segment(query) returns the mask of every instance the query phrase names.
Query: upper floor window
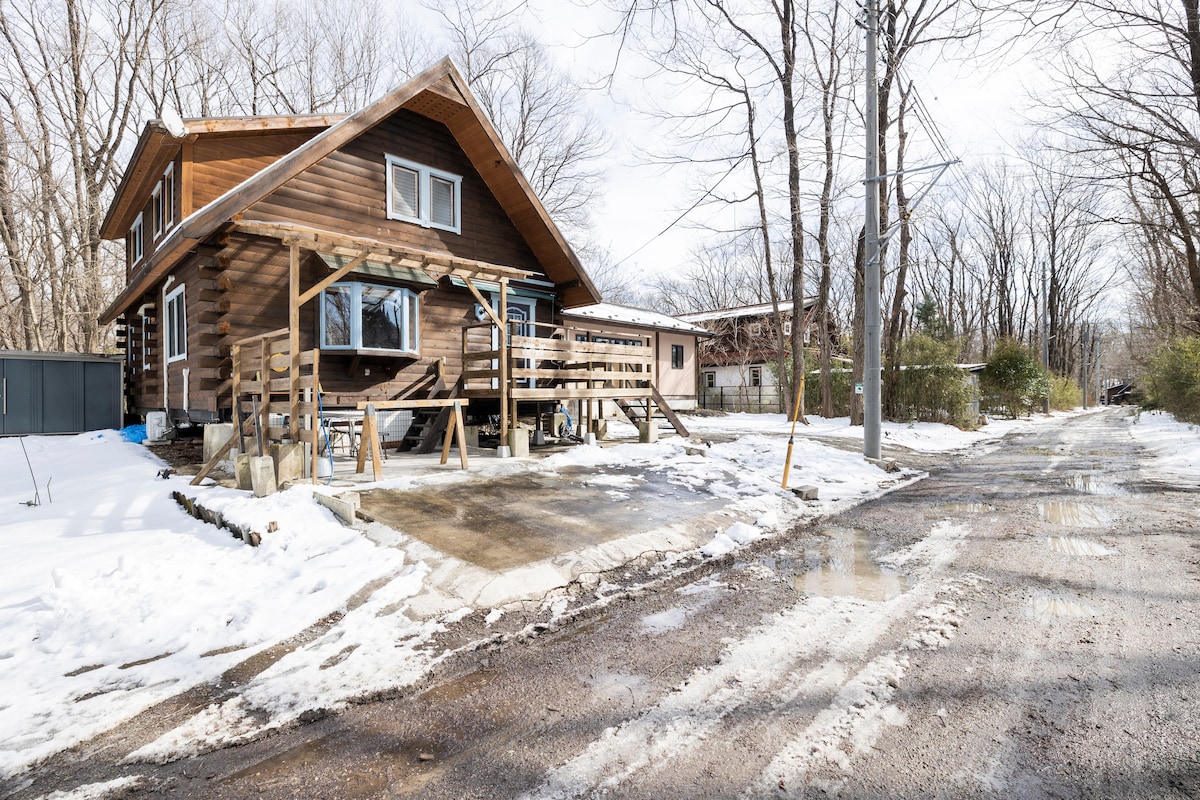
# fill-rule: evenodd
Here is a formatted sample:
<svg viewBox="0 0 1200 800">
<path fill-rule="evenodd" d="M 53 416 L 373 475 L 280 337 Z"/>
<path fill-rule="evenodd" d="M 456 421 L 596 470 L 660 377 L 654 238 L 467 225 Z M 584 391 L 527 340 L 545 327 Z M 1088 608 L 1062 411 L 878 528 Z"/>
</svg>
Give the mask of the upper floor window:
<svg viewBox="0 0 1200 800">
<path fill-rule="evenodd" d="M 460 203 L 461 177 L 389 155 L 386 157 L 387 167 L 387 218 L 412 222 L 424 226 L 460 233 Z"/>
<path fill-rule="evenodd" d="M 127 245 L 127 261 L 130 266 L 134 265 L 142 259 L 144 252 L 143 214 L 139 214 L 130 228 L 126 243 Z"/>
<path fill-rule="evenodd" d="M 398 354 L 419 355 L 419 295 L 407 289 L 360 283 L 335 283 L 322 293 L 321 307 L 321 348 L 332 350 L 374 351 L 383 354 Z"/>
<path fill-rule="evenodd" d="M 175 192 L 174 164 L 170 163 L 166 169 L 163 176 L 156 185 L 151 197 L 151 207 L 153 231 L 156 239 L 172 228 L 174 224 Z"/>
</svg>

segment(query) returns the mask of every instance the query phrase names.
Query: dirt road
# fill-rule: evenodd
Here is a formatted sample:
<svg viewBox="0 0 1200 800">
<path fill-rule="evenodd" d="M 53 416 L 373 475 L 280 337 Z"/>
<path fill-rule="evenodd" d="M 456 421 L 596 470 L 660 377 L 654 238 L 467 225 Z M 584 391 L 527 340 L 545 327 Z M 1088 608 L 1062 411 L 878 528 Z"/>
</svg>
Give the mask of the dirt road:
<svg viewBox="0 0 1200 800">
<path fill-rule="evenodd" d="M 251 744 L 160 767 L 138 764 L 105 770 L 95 762 L 80 761 L 79 780 L 141 774 L 142 786 L 168 797 L 367 798 L 753 798 L 837 796 L 851 798 L 1159 798 L 1200 796 L 1199 541 L 1196 531 L 1197 488 L 1158 484 L 1146 471 L 1122 410 L 1058 421 L 947 464 L 925 480 L 830 520 L 673 575 L 663 575 L 564 626 L 523 641 L 483 648 L 448 661 L 424 691 L 359 706 Z"/>
</svg>

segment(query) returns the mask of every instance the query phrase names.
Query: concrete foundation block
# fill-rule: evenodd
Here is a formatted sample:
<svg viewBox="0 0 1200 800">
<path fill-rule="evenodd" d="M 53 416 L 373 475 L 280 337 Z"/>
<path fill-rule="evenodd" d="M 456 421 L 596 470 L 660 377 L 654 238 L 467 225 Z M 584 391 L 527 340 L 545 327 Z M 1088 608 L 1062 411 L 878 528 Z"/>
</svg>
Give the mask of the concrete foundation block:
<svg viewBox="0 0 1200 800">
<path fill-rule="evenodd" d="M 238 489 L 245 491 L 252 491 L 251 462 L 253 455 L 246 453 L 239 453 L 234 458 L 234 472 Z"/>
<path fill-rule="evenodd" d="M 277 489 L 274 460 L 269 456 L 255 456 L 250 459 L 250 470 L 253 494 L 257 497 L 264 497 L 274 493 Z"/>
<path fill-rule="evenodd" d="M 497 458 L 512 458 L 512 451 L 510 447 L 506 445 L 501 445 L 497 447 Z"/>
<path fill-rule="evenodd" d="M 348 492 L 337 495 L 328 495 L 320 493 L 314 493 L 314 497 L 318 503 L 328 508 L 345 524 L 349 525 L 355 523 L 356 513 L 361 504 L 361 498 L 357 493 Z"/>
<path fill-rule="evenodd" d="M 508 443 L 513 457 L 529 457 L 529 431 L 519 428 L 508 431 Z"/>
<path fill-rule="evenodd" d="M 208 463 L 216 454 L 234 435 L 234 427 L 232 423 L 218 423 L 205 425 L 203 429 L 203 463 Z"/>
<path fill-rule="evenodd" d="M 639 423 L 639 443 L 654 443 L 658 441 L 658 435 L 659 431 L 657 422 L 653 420 L 645 421 Z"/>
<path fill-rule="evenodd" d="M 791 491 L 802 500 L 809 501 L 814 501 L 818 499 L 819 492 L 818 487 L 811 485 L 804 485 L 792 488 Z"/>
<path fill-rule="evenodd" d="M 479 448 L 479 426 L 475 425 L 464 425 L 465 446 Z"/>
<path fill-rule="evenodd" d="M 303 477 L 305 463 L 303 443 L 270 444 L 270 455 L 273 461 L 276 474 L 276 479 L 279 484 L 299 480 Z"/>
<path fill-rule="evenodd" d="M 595 433 L 589 433 L 584 434 L 583 439 L 583 445 L 591 445 L 593 446 L 597 444 L 597 438 Z"/>
</svg>

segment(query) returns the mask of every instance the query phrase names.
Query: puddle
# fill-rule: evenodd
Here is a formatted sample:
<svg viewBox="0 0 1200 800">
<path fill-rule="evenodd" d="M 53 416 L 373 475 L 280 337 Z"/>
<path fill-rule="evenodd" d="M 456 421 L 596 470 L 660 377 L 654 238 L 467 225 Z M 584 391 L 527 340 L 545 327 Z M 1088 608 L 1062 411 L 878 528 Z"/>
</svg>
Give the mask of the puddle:
<svg viewBox="0 0 1200 800">
<path fill-rule="evenodd" d="M 954 502 L 943 504 L 939 506 L 940 510 L 949 513 L 963 513 L 974 514 L 987 512 L 993 510 L 991 506 L 985 503 L 970 501 Z"/>
<path fill-rule="evenodd" d="M 685 608 L 676 607 L 659 613 L 642 617 L 640 629 L 643 634 L 654 634 L 681 629 L 686 622 L 688 614 Z"/>
<path fill-rule="evenodd" d="M 1124 487 L 1108 481 L 1100 480 L 1090 473 L 1082 473 L 1069 476 L 1065 481 L 1067 486 L 1077 491 L 1098 496 L 1126 496 L 1131 493 Z"/>
<path fill-rule="evenodd" d="M 362 493 L 362 508 L 371 518 L 421 540 L 443 552 L 489 570 L 501 571 L 626 536 L 644 532 L 722 508 L 728 501 L 710 492 L 679 485 L 660 474 L 638 470 L 611 469 L 601 474 L 589 468 L 567 468 L 554 473 L 507 476 L 501 479 L 469 481 L 460 484 L 410 490 L 373 489 Z"/>
<path fill-rule="evenodd" d="M 1055 501 L 1037 505 L 1043 520 L 1068 527 L 1106 527 L 1111 521 L 1107 513 L 1092 505 L 1070 501 Z"/>
<path fill-rule="evenodd" d="M 1056 595 L 1036 595 L 1030 599 L 1030 608 L 1032 615 L 1037 621 L 1045 623 L 1055 618 L 1082 618 L 1099 616 L 1099 612 L 1092 607 L 1075 600 Z"/>
<path fill-rule="evenodd" d="M 635 707 L 652 696 L 652 690 L 643 677 L 625 672 L 615 672 L 589 676 L 587 682 L 597 699 L 613 705 L 627 705 Z"/>
<path fill-rule="evenodd" d="M 1048 537 L 1047 542 L 1052 551 L 1070 555 L 1101 557 L 1113 555 L 1117 552 L 1097 542 L 1091 540 L 1073 537 Z"/>
<path fill-rule="evenodd" d="M 866 600 L 881 601 L 897 597 L 908 588 L 903 574 L 882 567 L 869 555 L 877 541 L 862 530 L 845 527 L 833 527 L 823 530 L 825 538 L 816 552 L 820 566 L 795 576 L 794 585 L 798 592 L 824 597 L 852 597 Z"/>
</svg>

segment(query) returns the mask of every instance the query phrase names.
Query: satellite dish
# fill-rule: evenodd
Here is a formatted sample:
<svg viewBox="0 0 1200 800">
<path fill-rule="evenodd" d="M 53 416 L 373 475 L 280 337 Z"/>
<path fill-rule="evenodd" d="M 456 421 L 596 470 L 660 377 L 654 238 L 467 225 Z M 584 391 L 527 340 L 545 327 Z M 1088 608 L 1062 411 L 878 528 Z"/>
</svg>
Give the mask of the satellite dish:
<svg viewBox="0 0 1200 800">
<path fill-rule="evenodd" d="M 187 130 L 186 126 L 178 112 L 170 108 L 164 108 L 161 113 L 161 122 L 171 136 L 175 138 L 184 138 L 187 134 Z"/>
</svg>

